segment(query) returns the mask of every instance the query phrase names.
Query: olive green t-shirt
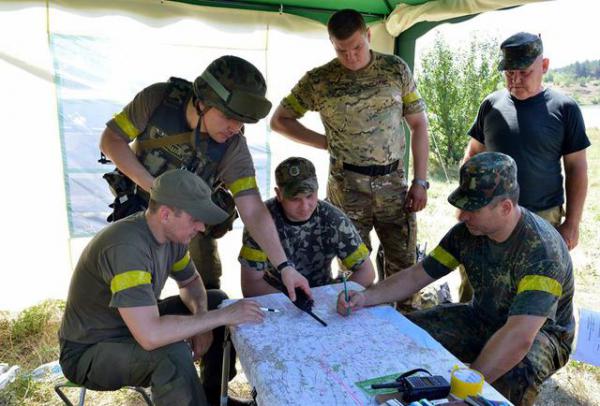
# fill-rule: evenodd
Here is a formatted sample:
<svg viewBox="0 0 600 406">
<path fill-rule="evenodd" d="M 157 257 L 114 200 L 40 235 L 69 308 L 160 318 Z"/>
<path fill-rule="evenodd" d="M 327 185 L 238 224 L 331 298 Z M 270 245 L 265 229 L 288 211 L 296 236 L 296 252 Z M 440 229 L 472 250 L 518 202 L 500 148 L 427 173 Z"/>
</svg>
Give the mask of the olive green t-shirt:
<svg viewBox="0 0 600 406">
<path fill-rule="evenodd" d="M 140 212 L 112 224 L 102 230 L 91 240 L 82 253 L 72 277 L 65 311 L 59 333 L 61 339 L 84 344 L 92 344 L 106 339 L 131 335 L 119 313 L 117 308 L 148 306 L 156 305 L 168 276 L 181 282 L 193 276 L 196 270 L 185 245 L 168 242 L 159 245 L 148 226 L 144 212 Z"/>
<path fill-rule="evenodd" d="M 122 111 L 106 123 L 108 127 L 124 138 L 128 142 L 132 142 L 146 130 L 152 116 L 165 97 L 169 88 L 169 84 L 165 82 L 151 85 L 137 94 L 131 102 L 124 107 Z M 248 194 L 259 193 L 256 180 L 254 167 L 245 136 L 238 134 L 228 140 L 227 150 L 218 164 L 216 170 L 216 178 L 224 182 L 234 196 Z M 178 149 L 177 154 L 184 162 L 196 153 L 191 145 L 183 144 L 169 147 Z M 180 121 L 185 121 L 185 112 L 181 111 Z M 165 151 L 156 150 L 152 154 L 159 155 Z M 160 155 L 153 159 L 160 161 Z M 146 168 L 153 174 L 151 168 Z M 151 165 L 147 161 L 144 165 Z M 150 134 L 150 138 L 155 137 Z M 154 158 L 150 156 L 148 160 Z"/>
</svg>

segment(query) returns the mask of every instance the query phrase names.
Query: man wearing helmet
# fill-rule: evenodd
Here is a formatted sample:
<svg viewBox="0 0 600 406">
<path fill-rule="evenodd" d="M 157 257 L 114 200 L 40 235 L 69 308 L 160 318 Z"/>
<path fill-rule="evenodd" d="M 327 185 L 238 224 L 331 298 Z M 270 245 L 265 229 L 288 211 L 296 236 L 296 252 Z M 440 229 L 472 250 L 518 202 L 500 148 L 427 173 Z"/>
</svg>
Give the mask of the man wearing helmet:
<svg viewBox="0 0 600 406">
<path fill-rule="evenodd" d="M 256 123 L 268 114 L 271 104 L 266 98 L 266 83 L 261 73 L 246 60 L 233 56 L 223 56 L 213 61 L 193 83 L 172 77 L 167 83 L 156 83 L 144 89 L 118 114 L 108 121 L 100 142 L 101 151 L 118 167 L 117 176 L 124 178 L 132 186 L 123 188 L 116 193 L 115 212 L 108 220 L 115 220 L 145 208 L 154 178 L 169 169 L 184 167 L 200 176 L 215 190 L 224 187 L 228 189 L 246 227 L 280 273 L 292 300 L 295 300 L 295 288 L 300 287 L 310 295 L 308 281 L 295 270 L 293 263 L 287 260 L 272 219 L 259 194 L 252 159 L 242 131 L 244 123 Z M 207 288 L 218 289 L 221 271 L 215 241 L 209 233 L 202 233 L 195 237 L 189 245 L 190 254 Z M 122 215 L 116 216 L 119 206 L 136 201 L 131 210 L 121 210 Z M 218 200 L 227 200 L 228 194 L 220 193 Z M 229 211 L 235 212 L 232 203 Z"/>
</svg>

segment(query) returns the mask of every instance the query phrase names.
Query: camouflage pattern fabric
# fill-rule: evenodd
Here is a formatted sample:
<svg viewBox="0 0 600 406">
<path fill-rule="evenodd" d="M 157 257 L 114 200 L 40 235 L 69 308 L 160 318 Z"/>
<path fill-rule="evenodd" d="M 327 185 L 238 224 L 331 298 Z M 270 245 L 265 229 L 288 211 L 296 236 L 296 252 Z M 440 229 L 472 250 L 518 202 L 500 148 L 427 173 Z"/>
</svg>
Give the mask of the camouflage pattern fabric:
<svg viewBox="0 0 600 406">
<path fill-rule="evenodd" d="M 275 173 L 276 183 L 283 193 L 285 197 L 293 197 L 302 193 L 310 193 L 318 190 L 318 183 L 314 165 L 307 159 L 299 157 L 290 157 L 280 163 L 276 168 Z"/>
<path fill-rule="evenodd" d="M 194 91 L 197 97 L 209 106 L 217 108 L 228 116 L 244 123 L 255 123 L 266 116 L 271 108 L 271 104 L 265 97 L 267 89 L 266 82 L 260 71 L 253 65 L 244 59 L 230 55 L 226 55 L 214 60 L 194 82 Z"/>
<path fill-rule="evenodd" d="M 388 277 L 414 264 L 416 260 L 416 242 L 417 226 L 415 213 L 409 213 L 403 208 L 408 188 L 401 167 L 395 172 L 382 176 L 368 176 L 345 170 L 339 165 L 331 165 L 327 193 L 330 202 L 344 211 L 354 224 L 368 248 L 372 250 L 369 233 L 374 227 L 384 248 L 385 258 L 385 276 Z"/>
<path fill-rule="evenodd" d="M 507 317 L 513 315 L 535 315 L 549 318 L 542 330 L 555 334 L 568 342 L 573 339 L 574 325 L 572 300 L 574 288 L 572 264 L 568 250 L 561 236 L 549 223 L 522 207 L 522 216 L 509 238 L 501 243 L 496 243 L 487 237 L 472 235 L 463 223 L 457 224 L 445 235 L 439 244 L 423 261 L 424 270 L 435 279 L 439 278 L 449 273 L 460 264 L 464 265 L 469 280 L 474 290 L 473 306 L 486 319 L 493 329 L 497 329 L 504 325 Z"/>
<path fill-rule="evenodd" d="M 348 269 L 353 270 L 360 266 L 369 256 L 369 251 L 362 241 L 358 232 L 350 220 L 339 209 L 324 201 L 319 201 L 313 215 L 305 222 L 292 222 L 287 219 L 280 204 L 274 198 L 265 202 L 272 216 L 285 252 L 288 258 L 294 263 L 297 270 L 307 278 L 311 287 L 326 285 L 334 282 L 331 270 L 331 263 L 334 257 L 338 257 Z M 244 228 L 243 245 L 238 258 L 241 264 L 257 271 L 265 271 L 265 280 L 277 288 L 281 288 L 281 282 L 279 274 L 268 260 L 266 255 Z"/>
<path fill-rule="evenodd" d="M 409 316 L 427 329 L 439 341 L 465 362 L 473 360 L 490 336 L 504 325 L 510 315 L 534 315 L 548 318 L 536 338 L 536 342 L 524 361 L 499 381 L 497 389 L 510 390 L 506 395 L 512 398 L 533 399 L 542 381 L 567 362 L 574 337 L 575 323 L 573 315 L 573 304 L 574 282 L 572 265 L 568 250 L 561 236 L 549 223 L 521 207 L 522 217 L 508 240 L 497 244 L 486 236 L 473 236 L 462 222 L 449 231 L 439 244 L 423 261 L 423 267 L 430 276 L 437 279 L 447 274 L 462 263 L 474 291 L 473 301 L 470 305 L 443 306 L 436 308 L 439 313 L 422 313 L 427 316 L 420 317 L 418 312 Z M 501 383 L 504 378 L 515 380 L 505 384 Z"/>
<path fill-rule="evenodd" d="M 369 65 L 357 72 L 349 71 L 340 64 L 337 58 L 322 66 L 308 72 L 292 90 L 290 95 L 283 99 L 281 105 L 296 117 L 301 117 L 309 110 L 319 112 L 325 128 L 329 152 L 334 159 L 359 166 L 372 165 L 386 165 L 403 158 L 405 142 L 404 135 L 404 116 L 424 111 L 425 105 L 417 90 L 409 68 L 406 63 L 396 56 L 377 53 L 372 51 L 372 58 Z"/>
<path fill-rule="evenodd" d="M 446 304 L 428 310 L 414 312 L 405 316 L 424 329 L 447 349 L 465 363 L 472 363 L 477 357 L 486 343 L 496 330 L 492 328 L 486 319 L 470 305 L 462 304 Z M 514 404 L 529 406 L 533 404 L 543 382 L 568 361 L 570 347 L 554 335 L 541 331 L 537 335 L 531 348 L 523 360 L 492 384 L 495 388 Z"/>
<path fill-rule="evenodd" d="M 540 36 L 524 32 L 520 32 L 509 37 L 500 46 L 503 56 L 498 68 L 500 71 L 509 70 L 522 70 L 526 69 L 535 61 L 538 56 L 542 55 L 543 51 L 543 45 Z"/>
<path fill-rule="evenodd" d="M 565 215 L 564 208 L 561 206 L 557 206 L 546 210 L 538 211 L 534 213 L 550 223 L 553 227 L 558 228 L 562 221 L 562 219 Z M 473 288 L 469 281 L 464 267 L 461 265 L 459 268 L 461 282 L 459 288 L 459 302 L 464 303 L 470 302 L 473 296 Z"/>
<path fill-rule="evenodd" d="M 472 211 L 480 209 L 490 203 L 494 197 L 500 196 L 504 196 L 518 190 L 517 175 L 517 167 L 515 161 L 509 156 L 505 154 L 497 152 L 484 152 L 474 156 L 465 163 L 460 169 L 460 178 L 459 187 L 449 195 L 448 202 L 457 208 L 468 211 Z"/>
</svg>

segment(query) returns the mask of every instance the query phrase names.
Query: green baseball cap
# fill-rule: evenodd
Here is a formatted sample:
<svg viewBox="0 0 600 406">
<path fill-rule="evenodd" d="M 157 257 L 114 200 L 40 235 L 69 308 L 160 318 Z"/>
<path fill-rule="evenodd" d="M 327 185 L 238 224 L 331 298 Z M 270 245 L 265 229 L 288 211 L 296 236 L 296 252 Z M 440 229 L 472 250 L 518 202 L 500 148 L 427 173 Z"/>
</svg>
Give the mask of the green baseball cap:
<svg viewBox="0 0 600 406">
<path fill-rule="evenodd" d="M 528 68 L 543 52 L 543 45 L 540 36 L 525 32 L 521 32 L 511 36 L 504 41 L 500 46 L 502 53 L 502 58 L 498 67 L 499 71 L 512 70 L 520 70 Z"/>
<path fill-rule="evenodd" d="M 307 159 L 299 157 L 290 157 L 279 164 L 276 168 L 275 172 L 276 184 L 282 191 L 284 196 L 289 198 L 295 196 L 300 193 L 310 193 L 318 190 L 318 183 L 314 165 Z"/>
<path fill-rule="evenodd" d="M 195 219 L 201 221 L 207 225 L 214 225 L 223 222 L 228 216 L 226 212 L 213 203 L 211 198 L 212 192 L 202 178 L 184 169 L 173 169 L 165 172 L 156 178 L 151 189 L 150 194 L 151 199 L 161 204 L 184 210 Z"/>
<path fill-rule="evenodd" d="M 459 187 L 450 194 L 447 201 L 452 205 L 460 209 L 468 211 L 475 211 L 489 204 L 494 197 L 508 194 L 518 189 L 517 174 L 517 167 L 515 161 L 509 156 L 505 154 L 496 152 L 484 152 L 474 156 L 463 165 L 460 170 L 460 182 Z"/>
</svg>

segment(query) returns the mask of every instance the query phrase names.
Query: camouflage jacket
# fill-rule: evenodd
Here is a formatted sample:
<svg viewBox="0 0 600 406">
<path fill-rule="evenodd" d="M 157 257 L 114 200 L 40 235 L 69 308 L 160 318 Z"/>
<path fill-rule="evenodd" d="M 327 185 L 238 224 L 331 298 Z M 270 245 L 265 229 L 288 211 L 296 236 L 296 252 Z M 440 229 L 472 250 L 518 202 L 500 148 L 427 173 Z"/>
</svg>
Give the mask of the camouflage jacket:
<svg viewBox="0 0 600 406">
<path fill-rule="evenodd" d="M 501 243 L 497 243 L 485 236 L 473 236 L 462 222 L 457 224 L 444 236 L 440 243 L 422 262 L 426 272 L 432 277 L 437 279 L 447 274 L 460 264 L 464 265 L 468 278 L 474 289 L 473 307 L 495 331 L 503 326 L 510 315 L 534 315 L 548 318 L 541 330 L 554 334 L 561 341 L 568 343 L 573 339 L 574 329 L 573 306 L 574 280 L 571 259 L 567 248 L 561 236 L 549 223 L 522 207 L 523 215 L 509 238 Z"/>
<path fill-rule="evenodd" d="M 346 215 L 337 208 L 320 199 L 312 216 L 306 222 L 293 222 L 287 219 L 280 204 L 274 198 L 265 202 L 272 216 L 285 252 L 287 256 L 295 265 L 297 270 L 308 279 L 310 286 L 321 286 L 333 282 L 331 267 L 332 260 L 336 257 L 340 258 L 345 266 L 351 270 L 355 270 L 369 257 L 369 252 L 366 246 L 362 241 L 358 232 Z M 258 271 L 265 271 L 265 279 L 274 286 L 279 288 L 280 279 L 278 273 L 269 261 L 265 253 L 249 234 L 247 229 L 243 231 L 243 245 L 238 258 L 241 264 Z"/>
<path fill-rule="evenodd" d="M 284 108 L 299 118 L 308 110 L 319 111 L 324 125 L 330 154 L 335 159 L 357 165 L 386 165 L 403 158 L 404 148 L 404 116 L 424 111 L 426 105 L 418 92 L 409 68 L 405 62 L 396 56 L 372 52 L 372 58 L 368 66 L 356 72 L 348 70 L 341 65 L 337 58 L 322 66 L 309 71 L 296 85 L 291 92 L 281 103 Z"/>
</svg>

